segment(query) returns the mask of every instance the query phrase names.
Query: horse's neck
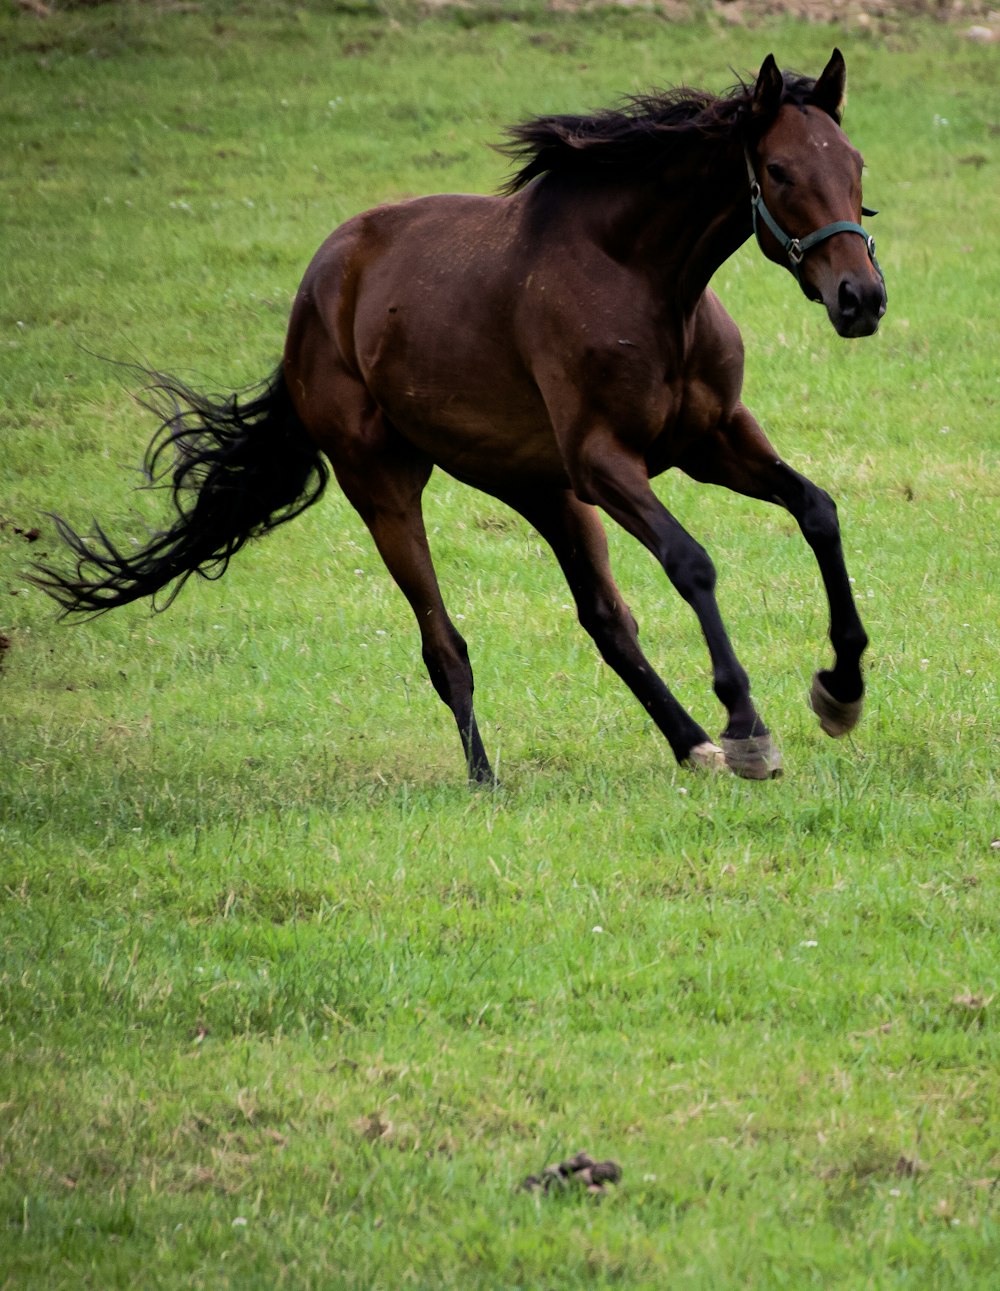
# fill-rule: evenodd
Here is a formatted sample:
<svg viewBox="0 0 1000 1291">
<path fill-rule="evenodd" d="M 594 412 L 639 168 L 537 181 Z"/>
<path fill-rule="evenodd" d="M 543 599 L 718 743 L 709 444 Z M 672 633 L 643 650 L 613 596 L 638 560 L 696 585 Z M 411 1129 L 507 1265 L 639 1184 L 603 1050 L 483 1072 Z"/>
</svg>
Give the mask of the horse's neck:
<svg viewBox="0 0 1000 1291">
<path fill-rule="evenodd" d="M 719 145 L 714 154 L 693 148 L 687 158 L 678 158 L 667 174 L 652 181 L 625 186 L 608 196 L 607 214 L 594 225 L 616 258 L 625 260 L 640 272 L 662 283 L 662 290 L 674 299 L 683 312 L 694 308 L 715 272 L 751 235 L 752 227 L 746 168 L 742 152 L 735 144 L 728 146 Z"/>
</svg>

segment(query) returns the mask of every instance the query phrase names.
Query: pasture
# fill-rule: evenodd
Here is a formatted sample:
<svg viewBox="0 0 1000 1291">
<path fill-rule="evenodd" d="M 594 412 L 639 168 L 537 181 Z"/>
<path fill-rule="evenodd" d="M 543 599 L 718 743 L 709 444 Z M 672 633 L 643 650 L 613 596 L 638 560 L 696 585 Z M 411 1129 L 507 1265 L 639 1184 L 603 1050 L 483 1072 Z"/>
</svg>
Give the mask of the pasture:
<svg viewBox="0 0 1000 1291">
<path fill-rule="evenodd" d="M 679 24 L 640 10 L 549 13 L 533 1 L 425 15 L 405 5 L 301 6 L 103 6 L 50 17 L 0 13 L 3 250 L 0 293 L 0 1287 L 992 1287 L 1000 1257 L 1000 814 L 997 789 L 998 523 L 1000 92 L 997 52 L 948 27 L 907 18 L 848 30 L 776 19 L 735 27 L 708 13 Z M 501 505 L 435 475 L 425 511 L 444 594 L 471 647 L 479 721 L 503 787 L 468 790 L 450 717 L 426 680 L 411 614 L 337 487 L 304 516 L 240 554 L 221 583 L 194 580 L 164 616 L 141 604 L 71 629 L 26 579 L 31 559 L 59 556 L 49 511 L 140 539 L 163 514 L 134 473 L 154 424 L 130 397 L 134 361 L 228 392 L 272 370 L 301 271 L 331 227 L 374 203 L 432 191 L 493 191 L 507 171 L 489 145 L 528 114 L 586 110 L 659 84 L 726 85 L 773 50 L 781 66 L 818 73 L 836 43 L 848 59 L 848 132 L 862 151 L 890 310 L 877 337 L 848 343 L 749 242 L 715 280 L 747 343 L 746 399 L 785 458 L 833 493 L 870 645 L 866 717 L 845 743 L 827 740 L 805 703 L 812 670 L 828 663 L 825 602 L 813 559 L 787 514 L 668 475 L 656 490 L 716 560 L 723 613 L 785 759 L 785 778 L 761 784 L 685 772 L 577 624 L 566 586 L 545 544 Z M 650 655 L 678 696 L 714 735 L 722 723 L 697 622 L 637 544 L 610 531 L 613 565 Z M 526 1193 L 519 1182 L 582 1148 L 620 1162 L 624 1178 L 597 1203 L 584 1192 Z"/>
</svg>

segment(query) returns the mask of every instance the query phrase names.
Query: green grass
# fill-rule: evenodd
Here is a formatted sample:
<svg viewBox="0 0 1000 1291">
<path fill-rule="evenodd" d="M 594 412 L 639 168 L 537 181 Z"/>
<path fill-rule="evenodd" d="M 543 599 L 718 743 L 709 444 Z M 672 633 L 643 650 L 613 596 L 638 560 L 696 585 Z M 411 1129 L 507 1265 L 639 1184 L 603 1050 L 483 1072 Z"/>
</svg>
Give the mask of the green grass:
<svg viewBox="0 0 1000 1291">
<path fill-rule="evenodd" d="M 862 34 L 786 22 L 745 29 L 633 11 L 551 15 L 527 4 L 419 18 L 402 4 L 345 11 L 277 5 L 167 12 L 132 4 L 74 11 L 45 22 L 0 15 L 0 111 L 7 163 L 0 181 L 0 634 L 0 1096 L 0 1287 L 992 1287 L 1000 1253 L 997 721 L 997 465 L 1000 105 L 994 52 L 919 22 Z M 139 535 L 157 505 L 128 489 L 152 425 L 128 398 L 130 377 L 96 356 L 145 361 L 226 390 L 258 380 L 273 367 L 300 272 L 330 226 L 371 203 L 430 190 L 495 188 L 504 165 L 488 148 L 506 123 L 537 111 L 585 109 L 659 82 L 726 83 L 773 48 L 782 64 L 818 72 L 835 42 L 846 50 L 852 88 L 847 127 L 864 154 L 891 311 L 876 339 L 847 344 L 750 245 L 723 269 L 718 285 L 748 344 L 747 398 L 786 457 L 835 493 L 871 646 L 866 721 L 844 745 L 825 740 L 804 704 L 811 670 L 826 660 L 825 611 L 812 558 L 785 515 L 670 476 L 659 493 L 716 557 L 723 611 L 787 761 L 784 780 L 764 785 L 684 774 L 576 624 L 567 589 L 539 540 L 492 501 L 439 477 L 428 492 L 428 523 L 446 597 L 471 644 L 481 724 L 505 788 L 470 795 L 450 718 L 425 680 L 411 616 L 339 492 L 153 619 L 142 606 L 69 630 L 24 580 L 29 559 L 56 551 L 48 510 Z M 612 533 L 613 560 L 651 655 L 702 723 L 721 723 L 697 626 L 643 551 Z M 625 1178 L 602 1203 L 518 1192 L 522 1178 L 582 1147 L 621 1162 Z"/>
</svg>

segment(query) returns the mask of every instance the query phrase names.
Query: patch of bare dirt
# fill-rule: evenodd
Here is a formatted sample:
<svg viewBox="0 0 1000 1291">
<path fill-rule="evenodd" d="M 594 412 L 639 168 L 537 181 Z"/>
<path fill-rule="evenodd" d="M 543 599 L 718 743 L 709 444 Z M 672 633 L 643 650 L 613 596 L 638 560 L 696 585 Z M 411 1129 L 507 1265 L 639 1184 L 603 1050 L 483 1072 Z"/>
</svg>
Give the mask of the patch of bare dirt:
<svg viewBox="0 0 1000 1291">
<path fill-rule="evenodd" d="M 859 22 L 910 17 L 923 17 L 951 23 L 969 21 L 974 17 L 991 17 L 1000 20 L 1000 13 L 995 12 L 996 1 L 978 0 L 715 0 L 713 7 L 724 19 L 727 15 L 752 17 L 791 16 L 818 23 L 825 23 L 843 20 Z"/>
<path fill-rule="evenodd" d="M 894 27 L 904 18 L 922 17 L 953 25 L 967 24 L 969 38 L 986 43 L 1000 40 L 1000 11 L 997 0 L 711 0 L 711 11 L 724 23 L 752 26 L 770 17 L 783 16 L 819 24 L 834 23 L 856 28 Z M 705 15 L 705 0 L 546 0 L 546 10 L 555 13 L 573 13 L 607 7 L 642 10 L 659 13 L 671 21 L 684 21 Z M 414 8 L 429 12 L 451 8 L 472 11 L 482 9 L 496 15 L 502 8 L 502 0 L 414 0 Z"/>
<path fill-rule="evenodd" d="M 896 27 L 902 19 L 921 17 L 953 25 L 966 24 L 966 36 L 982 43 L 1000 42 L 1000 11 L 995 0 L 713 0 L 711 9 L 719 20 L 727 24 L 752 26 L 768 18 L 783 16 L 819 24 L 834 23 L 857 29 L 879 29 Z M 704 14 L 704 5 L 687 0 L 547 0 L 547 8 L 554 12 L 569 12 L 593 9 L 603 5 L 624 8 L 643 9 L 660 13 L 669 20 L 680 21 Z M 476 0 L 423 0 L 428 7 L 445 7 L 452 4 L 474 7 Z"/>
<path fill-rule="evenodd" d="M 995 0 L 712 0 L 712 8 L 722 20 L 736 24 L 750 24 L 772 16 L 789 16 L 816 23 L 842 22 L 863 27 L 907 17 L 928 17 L 949 23 L 969 23 L 969 39 L 1000 42 L 1000 11 Z M 605 7 L 633 8 L 659 12 L 669 19 L 680 21 L 705 14 L 704 0 L 547 0 L 546 7 L 550 12 L 573 12 Z M 47 18 L 60 11 L 93 8 L 116 0 L 12 0 L 15 8 L 36 18 Z M 472 11 L 480 8 L 494 16 L 503 8 L 502 0 L 412 0 L 413 9 L 428 11 L 456 8 Z M 155 0 L 155 7 L 162 12 L 200 13 L 203 7 L 197 0 Z"/>
</svg>

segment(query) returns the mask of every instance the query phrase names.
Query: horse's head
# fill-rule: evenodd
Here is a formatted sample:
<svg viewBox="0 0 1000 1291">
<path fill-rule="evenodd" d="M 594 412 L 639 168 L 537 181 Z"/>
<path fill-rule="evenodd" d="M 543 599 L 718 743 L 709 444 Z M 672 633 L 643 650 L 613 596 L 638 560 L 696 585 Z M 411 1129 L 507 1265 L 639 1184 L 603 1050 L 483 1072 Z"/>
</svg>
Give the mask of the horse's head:
<svg viewBox="0 0 1000 1291">
<path fill-rule="evenodd" d="M 860 223 L 863 212 L 861 182 L 863 160 L 840 127 L 846 89 L 846 66 L 839 50 L 835 50 L 821 77 L 801 94 L 788 95 L 788 87 L 771 54 L 765 60 L 753 90 L 751 107 L 753 126 L 745 144 L 755 232 L 764 255 L 792 271 L 807 297 L 823 303 L 837 332 L 846 338 L 873 335 L 886 308 L 885 283 L 874 252 L 874 241 Z"/>
</svg>

